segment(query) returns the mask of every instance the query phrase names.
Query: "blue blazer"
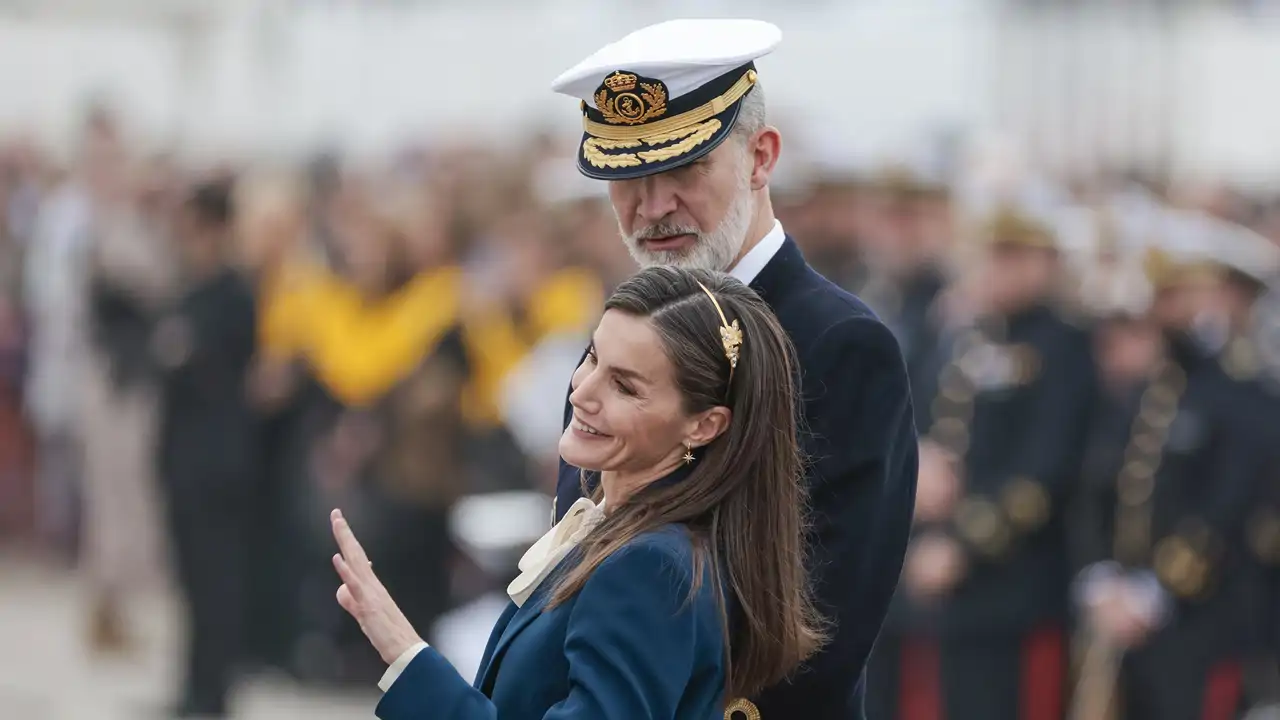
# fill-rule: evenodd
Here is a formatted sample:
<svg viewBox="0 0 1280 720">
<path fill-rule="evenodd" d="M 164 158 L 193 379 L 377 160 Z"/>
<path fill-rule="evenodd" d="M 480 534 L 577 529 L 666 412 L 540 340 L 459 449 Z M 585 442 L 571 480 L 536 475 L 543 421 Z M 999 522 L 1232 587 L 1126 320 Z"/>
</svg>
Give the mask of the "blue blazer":
<svg viewBox="0 0 1280 720">
<path fill-rule="evenodd" d="M 750 285 L 772 309 L 797 350 L 801 374 L 804 426 L 800 439 L 809 463 L 805 469 L 814 530 L 811 567 L 819 609 L 836 623 L 832 640 L 794 679 L 769 688 L 754 700 L 764 720 L 851 720 L 864 717 L 862 673 L 895 590 L 906 551 L 913 514 L 918 457 L 913 405 L 903 352 L 890 329 L 857 298 L 834 285 L 808 265 L 795 242 L 789 238 Z M 557 492 L 557 514 L 563 514 L 581 494 L 579 470 L 561 462 Z M 566 401 L 564 421 L 567 426 L 572 410 Z"/>
<path fill-rule="evenodd" d="M 546 580 L 520 608 L 511 603 L 494 626 L 474 685 L 467 683 L 444 657 L 430 647 L 420 652 L 381 699 L 375 715 L 384 720 L 721 720 L 724 714 L 725 640 L 709 561 L 697 592 L 690 598 L 693 576 L 693 545 L 684 526 L 673 525 L 640 536 L 600 564 L 576 596 L 550 611 L 542 611 L 553 583 Z M 576 559 L 572 553 L 561 568 Z"/>
</svg>

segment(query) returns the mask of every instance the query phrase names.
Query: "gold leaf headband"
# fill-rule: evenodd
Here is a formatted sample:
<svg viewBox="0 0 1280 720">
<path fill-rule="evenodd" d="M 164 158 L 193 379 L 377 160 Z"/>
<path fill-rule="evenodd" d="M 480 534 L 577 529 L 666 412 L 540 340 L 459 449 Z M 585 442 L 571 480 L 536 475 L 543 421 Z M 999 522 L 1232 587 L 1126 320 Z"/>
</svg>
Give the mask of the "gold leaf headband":
<svg viewBox="0 0 1280 720">
<path fill-rule="evenodd" d="M 698 281 L 699 286 L 709 298 L 713 304 L 721 320 L 720 334 L 725 354 L 730 366 L 729 378 L 728 383 L 732 383 L 733 374 L 738 361 L 740 348 L 743 342 L 743 334 L 736 318 L 730 323 L 713 293 L 704 285 Z"/>
</svg>

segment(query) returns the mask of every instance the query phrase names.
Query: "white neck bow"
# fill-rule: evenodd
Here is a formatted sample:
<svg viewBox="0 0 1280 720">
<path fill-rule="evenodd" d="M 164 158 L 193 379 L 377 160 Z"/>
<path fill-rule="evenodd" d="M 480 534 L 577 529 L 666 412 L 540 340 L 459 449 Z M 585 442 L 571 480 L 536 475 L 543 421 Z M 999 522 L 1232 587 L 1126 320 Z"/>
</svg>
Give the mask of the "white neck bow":
<svg viewBox="0 0 1280 720">
<path fill-rule="evenodd" d="M 519 561 L 518 567 L 521 572 L 509 585 L 507 591 L 512 600 L 517 606 L 521 606 L 556 567 L 604 518 L 604 503 L 597 505 L 588 498 L 579 498 L 570 508 L 563 519 L 532 545 Z"/>
</svg>

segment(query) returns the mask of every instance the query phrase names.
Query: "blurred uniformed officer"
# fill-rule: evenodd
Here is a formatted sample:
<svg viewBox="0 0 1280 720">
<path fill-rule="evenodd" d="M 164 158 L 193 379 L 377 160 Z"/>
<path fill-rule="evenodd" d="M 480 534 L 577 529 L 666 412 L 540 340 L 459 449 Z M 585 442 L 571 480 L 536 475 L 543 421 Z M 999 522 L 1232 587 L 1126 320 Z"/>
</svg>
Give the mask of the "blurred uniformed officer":
<svg viewBox="0 0 1280 720">
<path fill-rule="evenodd" d="M 915 603 L 934 604 L 937 626 L 937 708 L 914 707 L 911 714 L 991 720 L 1061 717 L 1067 661 L 1065 631 L 1069 566 L 1063 513 L 1078 476 L 1088 418 L 1095 391 L 1095 376 L 1087 331 L 1066 320 L 1055 293 L 1061 270 L 1053 225 L 1015 208 L 1000 208 L 993 214 L 983 232 L 987 243 L 973 287 L 979 288 L 977 320 L 954 337 L 940 360 L 934 399 L 920 409 L 921 461 L 916 510 L 917 526 L 904 571 L 904 587 Z M 926 672 L 910 679 L 926 690 L 933 683 Z"/>
<path fill-rule="evenodd" d="M 1249 398 L 1192 332 L 1212 305 L 1222 274 L 1206 252 L 1204 229 L 1183 216 L 1172 216 L 1157 230 L 1144 267 L 1154 292 L 1149 311 L 1128 328 L 1134 340 L 1149 339 L 1145 374 L 1097 426 L 1083 489 L 1079 527 L 1084 566 L 1077 589 L 1089 632 L 1076 700 L 1076 717 L 1102 717 L 1118 683 L 1126 720 L 1185 720 L 1234 717 L 1241 699 L 1241 648 L 1249 620 L 1239 573 L 1239 534 L 1260 464 L 1260 451 L 1249 428 Z"/>
<path fill-rule="evenodd" d="M 875 222 L 870 223 L 873 236 L 865 244 L 872 271 L 864 282 L 853 290 L 860 293 L 898 338 L 906 361 L 915 407 L 924 409 L 933 401 L 937 391 L 938 355 L 945 332 L 943 301 L 949 280 L 945 254 L 949 244 L 937 234 L 949 235 L 951 211 L 948 187 L 904 166 L 883 171 L 867 184 L 865 192 L 873 197 Z M 866 700 L 869 718 L 910 718 L 918 715 L 917 708 L 928 708 L 938 694 L 928 691 L 929 673 L 936 679 L 936 640 L 929 606 L 915 601 L 901 585 L 895 596 L 868 665 Z M 917 426 L 919 433 L 929 428 Z M 925 715 L 937 714 L 927 709 Z"/>
<path fill-rule="evenodd" d="M 843 289 L 854 292 L 866 282 L 868 270 L 861 251 L 862 239 L 867 233 L 871 212 L 867 181 L 858 171 L 847 167 L 823 167 L 811 183 L 803 206 L 791 212 L 781 207 L 777 210 L 782 220 L 796 226 L 797 237 L 804 237 L 802 249 L 807 260 L 814 269 Z"/>
<path fill-rule="evenodd" d="M 927 366 L 937 352 L 938 301 L 948 282 L 945 252 L 950 249 L 952 213 L 948 186 L 921 167 L 895 165 L 884 169 L 875 175 L 865 191 L 871 208 L 866 237 L 861 239 L 863 261 L 867 270 L 860 286 L 848 288 L 857 294 L 890 326 L 902 347 L 914 387 L 935 369 Z M 933 398 L 915 394 L 917 405 L 929 403 Z M 929 386 L 936 378 L 929 377 Z"/>
<path fill-rule="evenodd" d="M 1268 453 L 1257 481 L 1257 500 L 1252 505 L 1244 525 L 1248 565 L 1253 574 L 1248 595 L 1256 625 L 1250 636 L 1249 658 L 1245 670 L 1246 691 L 1252 704 L 1280 703 L 1280 670 L 1277 666 L 1277 631 L 1280 627 L 1280 446 L 1280 370 L 1277 364 L 1276 343 L 1280 322 L 1273 309 L 1267 283 L 1280 266 L 1280 249 L 1264 237 L 1238 225 L 1220 222 L 1212 245 L 1224 274 L 1219 296 L 1217 332 L 1213 333 L 1220 363 L 1229 376 L 1246 386 L 1253 404 L 1252 428 L 1263 433 L 1260 439 Z"/>
</svg>

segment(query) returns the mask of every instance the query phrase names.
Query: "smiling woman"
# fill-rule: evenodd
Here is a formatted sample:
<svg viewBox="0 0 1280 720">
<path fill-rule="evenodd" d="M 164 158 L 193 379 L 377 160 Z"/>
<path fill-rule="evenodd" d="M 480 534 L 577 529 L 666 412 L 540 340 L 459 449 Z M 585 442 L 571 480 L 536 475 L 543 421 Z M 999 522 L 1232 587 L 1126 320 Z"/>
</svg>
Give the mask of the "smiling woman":
<svg viewBox="0 0 1280 720">
<path fill-rule="evenodd" d="M 570 401 L 574 409 L 573 419 L 559 444 L 561 456 L 574 467 L 609 469 L 615 486 L 613 496 L 618 500 L 634 486 L 648 484 L 644 472 L 666 475 L 684 455 L 723 433 L 729 422 L 729 410 L 722 406 L 707 408 L 684 423 L 671 422 L 686 414 L 672 361 L 664 355 L 651 352 L 664 344 L 653 319 L 613 308 L 601 320 L 584 363 L 575 371 Z"/>
<path fill-rule="evenodd" d="M 495 626 L 475 685 L 468 685 L 438 653 L 424 645 L 381 585 L 346 521 L 335 510 L 333 526 L 342 553 L 333 559 L 343 582 L 337 596 L 391 667 L 381 684 L 386 693 L 376 712 L 386 720 L 434 716 L 456 718 L 647 718 L 704 720 L 723 716 L 728 705 L 751 716 L 746 697 L 787 677 L 824 642 L 822 623 L 811 602 L 804 570 L 804 497 L 796 438 L 796 397 L 792 384 L 777 379 L 794 377 L 794 350 L 767 306 L 745 285 L 723 274 L 656 266 L 623 283 L 607 303 L 589 352 L 572 379 L 573 419 L 559 443 L 564 460 L 600 478 L 594 498 L 583 498 L 520 560 L 521 575 L 508 588 L 513 601 Z"/>
</svg>

